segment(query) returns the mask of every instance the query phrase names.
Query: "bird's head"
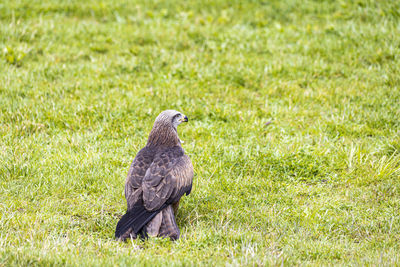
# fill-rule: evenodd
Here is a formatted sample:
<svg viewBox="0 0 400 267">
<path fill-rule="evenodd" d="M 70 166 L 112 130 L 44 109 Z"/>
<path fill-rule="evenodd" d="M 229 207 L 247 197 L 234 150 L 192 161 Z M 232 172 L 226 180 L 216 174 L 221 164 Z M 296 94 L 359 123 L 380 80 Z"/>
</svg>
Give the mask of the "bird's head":
<svg viewBox="0 0 400 267">
<path fill-rule="evenodd" d="M 175 129 L 176 130 L 178 125 L 179 125 L 183 122 L 188 122 L 188 120 L 187 116 L 180 112 L 173 110 L 167 110 L 162 112 L 158 115 L 158 116 L 155 121 L 154 126 L 161 125 L 169 126 Z"/>
<path fill-rule="evenodd" d="M 153 128 L 150 134 L 148 144 L 160 144 L 176 145 L 175 142 L 183 143 L 179 138 L 177 132 L 177 126 L 184 122 L 188 122 L 188 117 L 182 113 L 174 110 L 167 110 L 160 113 L 157 117 L 154 123 Z"/>
</svg>

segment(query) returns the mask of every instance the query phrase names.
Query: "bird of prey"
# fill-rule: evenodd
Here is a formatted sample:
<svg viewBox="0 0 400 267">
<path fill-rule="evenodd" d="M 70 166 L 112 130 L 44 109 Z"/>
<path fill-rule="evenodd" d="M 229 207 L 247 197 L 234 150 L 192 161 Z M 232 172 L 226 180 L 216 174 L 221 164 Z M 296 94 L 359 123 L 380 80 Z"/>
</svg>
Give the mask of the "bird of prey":
<svg viewBox="0 0 400 267">
<path fill-rule="evenodd" d="M 187 122 L 188 118 L 183 114 L 174 110 L 166 110 L 159 114 L 155 121 L 152 129 L 149 135 L 146 146 L 138 152 L 130 167 L 126 181 L 125 188 L 125 196 L 127 203 L 127 212 L 119 221 L 116 228 L 115 237 L 120 240 L 124 240 L 130 238 L 153 236 L 168 237 L 173 240 L 178 239 L 180 234 L 174 215 L 177 211 L 180 199 L 184 194 L 188 195 L 192 190 L 193 168 L 190 158 L 184 152 L 177 131 L 177 126 L 183 122 Z"/>
</svg>

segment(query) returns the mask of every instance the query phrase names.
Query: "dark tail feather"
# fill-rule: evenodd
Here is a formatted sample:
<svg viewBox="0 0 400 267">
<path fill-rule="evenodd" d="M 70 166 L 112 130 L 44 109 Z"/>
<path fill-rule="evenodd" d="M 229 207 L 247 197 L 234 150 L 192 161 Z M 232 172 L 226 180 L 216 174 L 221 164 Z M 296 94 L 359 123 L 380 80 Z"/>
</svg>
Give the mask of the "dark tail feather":
<svg viewBox="0 0 400 267">
<path fill-rule="evenodd" d="M 140 236 L 146 237 L 145 229 L 144 231 L 143 227 L 161 211 L 166 206 L 165 204 L 159 209 L 155 211 L 150 211 L 146 210 L 144 206 L 140 203 L 139 205 L 136 205 L 124 215 L 119 221 L 116 228 L 115 235 L 116 239 L 120 237 L 125 233 L 132 227 L 135 234 L 140 234 Z"/>
</svg>

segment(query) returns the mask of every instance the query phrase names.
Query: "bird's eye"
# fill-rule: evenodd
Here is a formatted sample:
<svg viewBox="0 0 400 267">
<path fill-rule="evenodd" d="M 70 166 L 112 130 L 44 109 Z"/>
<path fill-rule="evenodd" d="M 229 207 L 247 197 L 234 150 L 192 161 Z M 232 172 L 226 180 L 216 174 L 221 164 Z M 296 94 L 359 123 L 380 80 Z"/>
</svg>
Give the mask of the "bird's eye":
<svg viewBox="0 0 400 267">
<path fill-rule="evenodd" d="M 176 114 L 175 116 L 174 114 L 173 120 L 178 119 L 176 118 L 180 117 L 181 114 Z"/>
</svg>

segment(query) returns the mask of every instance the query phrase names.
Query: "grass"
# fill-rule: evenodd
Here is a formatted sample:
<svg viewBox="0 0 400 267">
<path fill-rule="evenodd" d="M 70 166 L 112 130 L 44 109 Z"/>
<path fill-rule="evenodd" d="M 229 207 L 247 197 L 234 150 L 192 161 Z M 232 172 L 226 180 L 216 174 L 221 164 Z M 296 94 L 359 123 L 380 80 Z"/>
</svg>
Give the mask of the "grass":
<svg viewBox="0 0 400 267">
<path fill-rule="evenodd" d="M 0 265 L 75 265 L 79 266 L 140 265 L 399 265 L 400 211 L 400 1 L 394 1 L 206 1 L 96 1 L 18 0 L 0 1 Z M 128 168 L 137 151 L 144 146 L 155 117 L 164 109 L 176 109 L 188 115 L 190 123 L 178 129 L 194 165 L 195 175 L 193 193 L 184 199 L 177 218 L 182 234 L 178 242 L 160 239 L 122 243 L 114 241 L 113 236 L 117 221 L 126 209 L 123 190 Z"/>
</svg>

